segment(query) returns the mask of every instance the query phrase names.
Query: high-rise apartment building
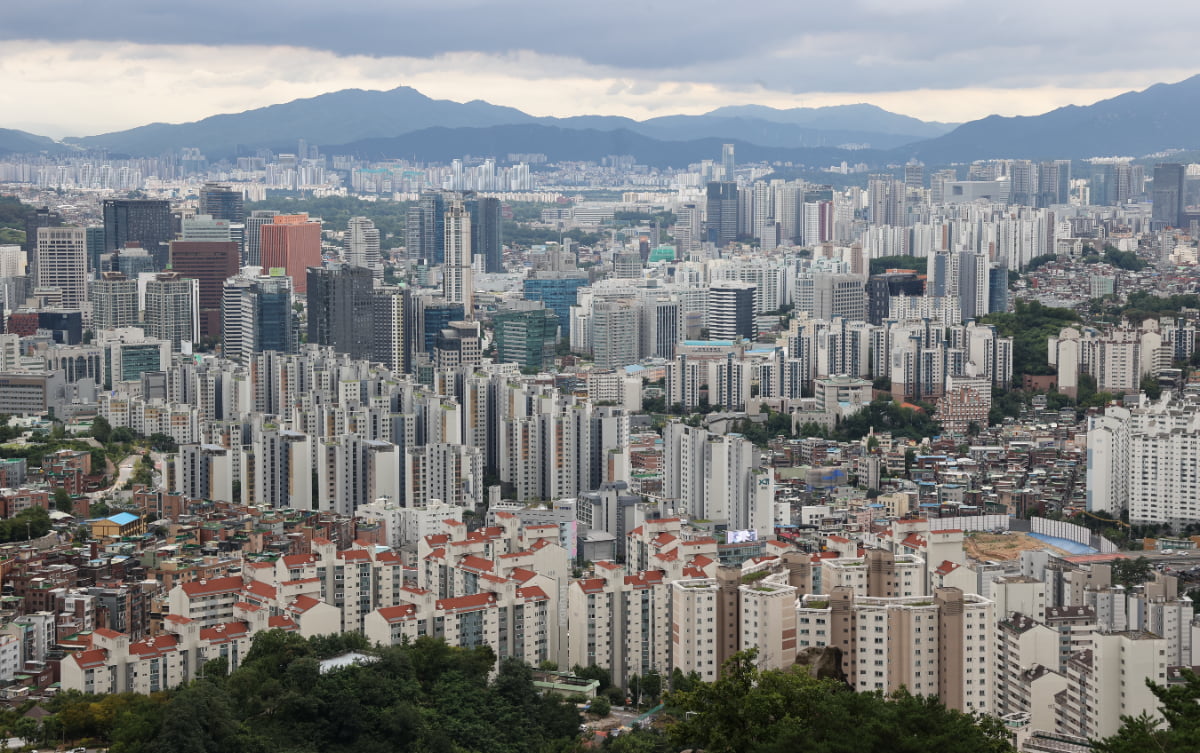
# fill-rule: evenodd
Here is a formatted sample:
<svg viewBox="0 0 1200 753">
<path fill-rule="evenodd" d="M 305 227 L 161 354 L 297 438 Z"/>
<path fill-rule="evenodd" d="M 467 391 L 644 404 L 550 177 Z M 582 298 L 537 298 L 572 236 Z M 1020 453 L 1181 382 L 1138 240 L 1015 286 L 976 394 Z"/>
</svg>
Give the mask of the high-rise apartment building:
<svg viewBox="0 0 1200 753">
<path fill-rule="evenodd" d="M 184 277 L 176 272 L 161 272 L 146 284 L 145 303 L 145 330 L 148 337 L 171 342 L 173 350 L 180 351 L 185 343 L 199 343 L 199 285 L 197 280 Z"/>
<path fill-rule="evenodd" d="M 37 288 L 55 288 L 61 291 L 61 307 L 79 309 L 88 300 L 88 284 L 86 230 L 81 227 L 42 227 L 37 230 L 37 238 L 35 252 L 36 284 Z"/>
<path fill-rule="evenodd" d="M 471 219 L 470 215 L 462 204 L 456 201 L 447 208 L 444 220 L 444 238 L 445 242 L 443 280 L 443 296 L 449 302 L 463 305 L 465 318 L 470 319 L 474 318 Z"/>
<path fill-rule="evenodd" d="M 593 359 L 597 368 L 615 368 L 637 363 L 639 359 L 639 318 L 632 302 L 628 300 L 598 301 L 593 305 L 592 318 L 592 345 Z"/>
<path fill-rule="evenodd" d="M 395 373 L 406 373 L 410 367 L 408 351 L 407 325 L 408 326 L 406 290 L 396 286 L 380 286 L 372 290 L 372 315 L 371 360 L 383 364 Z"/>
<path fill-rule="evenodd" d="M 338 353 L 345 353 L 356 359 L 367 359 L 371 357 L 372 343 L 373 275 L 369 268 L 334 262 L 325 267 L 310 267 L 307 271 L 308 309 L 307 342 L 332 346 Z"/>
<path fill-rule="evenodd" d="M 102 207 L 105 232 L 105 250 L 111 252 L 126 247 L 130 241 L 137 241 L 153 258 L 158 269 L 164 269 L 169 259 L 169 243 L 173 238 L 170 205 L 168 200 L 105 199 Z"/>
<path fill-rule="evenodd" d="M 93 325 L 96 330 L 114 329 L 135 326 L 139 323 L 138 281 L 130 279 L 119 272 L 104 272 L 97 281 L 92 283 L 91 290 L 93 309 Z"/>
<path fill-rule="evenodd" d="M 260 238 L 261 262 L 265 275 L 273 268 L 282 268 L 292 281 L 294 293 L 303 294 L 307 293 L 307 267 L 319 267 L 321 263 L 321 224 L 310 220 L 306 213 L 291 215 L 276 215 L 271 224 L 264 224 L 259 228 Z"/>
</svg>

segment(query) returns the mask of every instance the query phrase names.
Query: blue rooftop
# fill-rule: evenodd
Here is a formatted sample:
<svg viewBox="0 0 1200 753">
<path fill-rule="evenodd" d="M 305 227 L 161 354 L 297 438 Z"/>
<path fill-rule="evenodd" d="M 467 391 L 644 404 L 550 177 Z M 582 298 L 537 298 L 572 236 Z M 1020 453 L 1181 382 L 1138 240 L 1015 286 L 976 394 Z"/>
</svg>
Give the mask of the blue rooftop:
<svg viewBox="0 0 1200 753">
<path fill-rule="evenodd" d="M 117 524 L 117 525 L 124 526 L 132 523 L 140 519 L 136 515 L 126 512 L 122 512 L 110 516 L 106 519 Z"/>
</svg>

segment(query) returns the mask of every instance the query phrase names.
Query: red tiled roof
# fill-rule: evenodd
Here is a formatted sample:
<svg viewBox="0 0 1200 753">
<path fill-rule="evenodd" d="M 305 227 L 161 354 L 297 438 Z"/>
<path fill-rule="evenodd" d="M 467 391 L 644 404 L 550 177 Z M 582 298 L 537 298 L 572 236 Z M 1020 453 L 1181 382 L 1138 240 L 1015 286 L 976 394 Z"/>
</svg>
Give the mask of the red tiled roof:
<svg viewBox="0 0 1200 753">
<path fill-rule="evenodd" d="M 282 558 L 285 566 L 289 569 L 298 568 L 308 564 L 315 563 L 316 557 L 310 554 L 300 554 L 296 555 L 287 555 Z"/>
<path fill-rule="evenodd" d="M 94 629 L 94 634 L 107 639 L 115 639 L 125 636 L 121 632 L 112 630 L 104 627 L 99 627 Z"/>
<path fill-rule="evenodd" d="M 318 599 L 306 595 L 302 595 L 296 597 L 288 607 L 288 610 L 300 614 L 305 613 L 321 603 Z"/>
<path fill-rule="evenodd" d="M 436 607 L 440 610 L 451 612 L 471 611 L 487 607 L 495 602 L 496 598 L 495 594 L 488 592 L 482 592 L 476 594 L 437 600 Z"/>
<path fill-rule="evenodd" d="M 510 578 L 519 582 L 524 582 L 536 576 L 536 572 L 527 568 L 515 567 L 509 572 Z"/>
<path fill-rule="evenodd" d="M 344 550 L 337 553 L 337 558 L 349 561 L 371 561 L 370 553 L 362 549 L 352 549 L 348 550 Z"/>
<path fill-rule="evenodd" d="M 577 586 L 585 593 L 595 593 L 603 591 L 605 584 L 605 580 L 601 578 L 593 578 L 589 579 L 582 579 L 576 582 Z"/>
<path fill-rule="evenodd" d="M 181 588 L 187 596 L 192 597 L 236 592 L 242 588 L 242 579 L 239 575 L 226 577 L 195 581 L 182 584 Z"/>
<path fill-rule="evenodd" d="M 165 655 L 177 649 L 178 643 L 176 636 L 169 634 L 165 634 L 134 643 L 129 646 L 129 653 L 144 658 L 153 658 Z"/>
<path fill-rule="evenodd" d="M 615 563 L 610 561 L 601 560 L 594 563 L 596 567 L 601 568 L 608 570 L 617 570 L 621 569 L 621 566 Z"/>
<path fill-rule="evenodd" d="M 268 618 L 268 627 L 271 629 L 279 629 L 287 631 L 297 631 L 299 627 L 296 622 L 289 617 L 279 615 Z"/>
<path fill-rule="evenodd" d="M 318 546 L 324 546 L 332 544 L 331 540 L 321 537 L 314 537 L 312 540 L 312 544 Z"/>
<path fill-rule="evenodd" d="M 206 629 L 200 630 L 200 638 L 211 643 L 223 643 L 238 640 L 238 639 L 248 637 L 250 632 L 247 625 L 241 622 L 230 622 Z"/>
<path fill-rule="evenodd" d="M 79 667 L 84 669 L 100 667 L 105 665 L 107 660 L 107 651 L 103 649 L 93 649 L 91 650 L 77 652 L 71 655 L 73 659 Z"/>
<path fill-rule="evenodd" d="M 518 597 L 533 600 L 548 600 L 548 597 L 542 588 L 535 586 L 520 588 L 517 589 L 516 593 Z"/>
<path fill-rule="evenodd" d="M 244 591 L 264 599 L 275 599 L 277 591 L 276 588 L 265 583 L 252 580 L 244 586 Z"/>
<path fill-rule="evenodd" d="M 494 563 L 484 558 L 473 555 L 467 555 L 460 560 L 459 566 L 463 569 L 478 572 L 486 572 L 494 569 Z"/>
<path fill-rule="evenodd" d="M 402 604 L 390 607 L 381 608 L 375 611 L 389 623 L 401 621 L 416 616 L 417 610 L 415 605 Z"/>
</svg>

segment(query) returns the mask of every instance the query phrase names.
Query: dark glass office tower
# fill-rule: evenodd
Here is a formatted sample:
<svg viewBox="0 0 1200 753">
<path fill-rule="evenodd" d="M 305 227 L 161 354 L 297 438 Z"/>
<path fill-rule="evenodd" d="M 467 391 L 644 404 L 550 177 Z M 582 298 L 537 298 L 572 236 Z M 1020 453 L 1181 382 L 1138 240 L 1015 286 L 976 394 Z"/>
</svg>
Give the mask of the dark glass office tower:
<svg viewBox="0 0 1200 753">
<path fill-rule="evenodd" d="M 370 359 L 372 346 L 373 276 L 370 269 L 340 263 L 332 263 L 324 267 L 309 267 L 307 271 L 308 329 L 308 343 L 332 346 L 338 353 L 345 353 L 357 359 Z"/>
<path fill-rule="evenodd" d="M 170 204 L 167 200 L 108 199 L 103 201 L 103 215 L 105 234 L 105 251 L 109 252 L 125 247 L 131 240 L 139 243 L 153 258 L 158 269 L 164 269 L 169 261 L 169 243 L 172 239 Z"/>
</svg>

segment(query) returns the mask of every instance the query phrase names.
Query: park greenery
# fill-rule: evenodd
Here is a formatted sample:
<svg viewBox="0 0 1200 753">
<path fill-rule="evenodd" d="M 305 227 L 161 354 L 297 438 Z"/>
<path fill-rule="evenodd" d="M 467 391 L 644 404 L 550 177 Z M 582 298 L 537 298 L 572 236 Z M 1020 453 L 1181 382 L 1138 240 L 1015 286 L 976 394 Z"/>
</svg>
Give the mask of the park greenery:
<svg viewBox="0 0 1200 753">
<path fill-rule="evenodd" d="M 906 255 L 897 255 L 874 258 L 869 261 L 869 269 L 871 275 L 880 274 L 889 269 L 907 269 L 924 273 L 928 267 L 926 258 Z"/>
<path fill-rule="evenodd" d="M 36 211 L 33 207 L 22 203 L 16 196 L 0 196 L 0 245 L 17 244 L 23 244 L 26 240 L 25 235 L 26 219 Z"/>
<path fill-rule="evenodd" d="M 1001 336 L 1013 337 L 1013 379 L 1019 383 L 1021 375 L 1047 375 L 1055 373 L 1048 360 L 1047 340 L 1060 334 L 1061 330 L 1078 322 L 1079 318 L 1075 312 L 1068 309 L 1043 306 L 1040 302 L 1016 299 L 1013 312 L 998 312 L 989 314 L 981 318 L 982 323 L 994 325 Z"/>
<path fill-rule="evenodd" d="M 109 747 L 112 753 L 227 753 L 281 751 L 336 753 L 451 752 L 514 753 L 567 750 L 576 742 L 581 718 L 575 705 L 553 696 L 542 696 L 533 683 L 533 669 L 514 659 L 502 660 L 494 674 L 495 656 L 489 647 L 455 648 L 431 637 L 389 648 L 371 649 L 362 636 L 348 635 L 305 639 L 294 633 L 269 631 L 258 634 L 239 668 L 227 675 L 223 658 L 205 664 L 202 677 L 173 690 L 146 695 L 126 694 L 103 696 L 67 692 L 49 701 L 40 734 L 44 745 L 66 741 Z M 374 660 L 322 672 L 319 661 L 350 650 L 369 652 Z"/>
</svg>

